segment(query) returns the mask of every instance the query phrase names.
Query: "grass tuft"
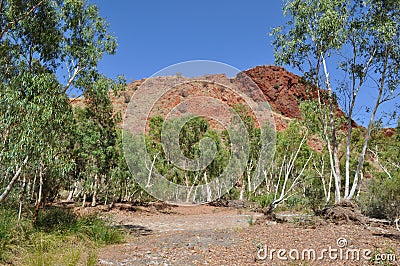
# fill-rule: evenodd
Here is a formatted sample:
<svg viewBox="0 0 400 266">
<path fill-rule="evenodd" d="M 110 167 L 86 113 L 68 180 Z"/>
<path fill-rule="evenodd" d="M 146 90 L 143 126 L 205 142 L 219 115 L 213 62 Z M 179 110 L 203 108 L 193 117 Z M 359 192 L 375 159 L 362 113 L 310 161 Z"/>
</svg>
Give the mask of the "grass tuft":
<svg viewBox="0 0 400 266">
<path fill-rule="evenodd" d="M 97 260 L 97 249 L 99 246 L 123 242 L 124 237 L 123 233 L 119 230 L 108 225 L 107 221 L 102 219 L 96 215 L 90 215 L 81 217 L 75 214 L 72 210 L 63 208 L 51 207 L 42 211 L 33 227 L 32 222 L 32 217 L 22 217 L 21 221 L 18 223 L 16 211 L 7 209 L 0 207 L 0 265 L 6 264 L 13 265 L 95 265 Z"/>
</svg>

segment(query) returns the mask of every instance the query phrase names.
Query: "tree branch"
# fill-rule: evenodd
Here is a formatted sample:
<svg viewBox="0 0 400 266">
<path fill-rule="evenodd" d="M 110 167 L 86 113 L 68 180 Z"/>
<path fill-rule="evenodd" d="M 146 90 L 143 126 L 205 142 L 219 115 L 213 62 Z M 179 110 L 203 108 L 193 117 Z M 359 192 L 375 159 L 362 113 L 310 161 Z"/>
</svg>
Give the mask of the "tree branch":
<svg viewBox="0 0 400 266">
<path fill-rule="evenodd" d="M 74 81 L 76 77 L 84 68 L 79 68 L 79 62 L 75 68 L 74 67 L 74 72 L 72 76 L 69 78 L 68 82 L 64 88 L 63 91 L 64 95 L 68 90 L 70 86 L 71 86 Z"/>
<path fill-rule="evenodd" d="M 14 176 L 9 183 L 4 191 L 0 196 L 0 203 L 4 202 L 4 201 L 7 197 L 13 187 L 15 183 L 19 177 L 23 167 L 24 167 L 28 160 L 28 156 L 26 156 L 26 157 L 22 164 L 18 169 Z"/>
<path fill-rule="evenodd" d="M 372 153 L 374 157 L 375 160 L 384 172 L 388 175 L 389 179 L 392 179 L 392 177 L 388 170 L 384 167 L 380 161 L 379 162 L 378 152 L 374 152 L 373 150 L 369 149 L 367 150 Z"/>
<path fill-rule="evenodd" d="M 15 20 L 8 23 L 0 34 L 0 40 L 1 40 L 3 36 L 13 25 L 18 23 L 20 21 L 26 17 L 27 17 L 31 14 L 41 5 L 42 5 L 45 0 L 42 0 L 36 5 L 31 8 L 28 12 L 24 14 L 20 17 L 16 19 Z M 1 8 L 3 6 L 3 2 L 2 0 L 2 4 Z"/>
</svg>

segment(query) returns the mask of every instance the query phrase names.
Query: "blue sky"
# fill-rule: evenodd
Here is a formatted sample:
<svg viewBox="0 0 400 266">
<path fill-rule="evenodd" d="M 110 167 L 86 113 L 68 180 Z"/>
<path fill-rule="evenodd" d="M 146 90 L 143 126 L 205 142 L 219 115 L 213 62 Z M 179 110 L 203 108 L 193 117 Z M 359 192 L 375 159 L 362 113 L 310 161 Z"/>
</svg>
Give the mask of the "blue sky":
<svg viewBox="0 0 400 266">
<path fill-rule="evenodd" d="M 127 82 L 134 80 L 148 77 L 163 68 L 176 63 L 191 60 L 211 60 L 223 62 L 239 69 L 244 70 L 255 66 L 274 63 L 273 52 L 269 35 L 270 29 L 278 25 L 283 19 L 281 8 L 283 1 L 230 1 L 224 0 L 212 1 L 208 0 L 200 1 L 164 1 L 92 0 L 100 8 L 100 13 L 110 24 L 110 30 L 117 38 L 119 45 L 117 54 L 111 57 L 107 56 L 100 64 L 100 71 L 112 77 L 122 74 L 126 76 Z"/>
<path fill-rule="evenodd" d="M 110 23 L 110 32 L 117 37 L 119 45 L 115 56 L 106 56 L 100 63 L 99 70 L 110 77 L 124 75 L 128 83 L 134 80 L 149 77 L 164 68 L 184 61 L 195 60 L 209 60 L 218 61 L 232 66 L 240 70 L 245 70 L 258 65 L 270 65 L 274 64 L 272 41 L 269 33 L 273 27 L 284 24 L 284 18 L 282 12 L 283 1 L 275 0 L 264 1 L 258 0 L 240 1 L 216 0 L 191 1 L 175 0 L 166 1 L 106 0 L 90 0 L 100 8 L 100 14 Z M 365 125 L 369 115 L 365 116 L 365 105 L 371 105 L 375 98 L 375 90 L 363 92 L 357 104 L 355 119 L 360 123 Z M 380 111 L 391 111 L 394 106 L 394 101 L 381 107 Z M 300 74 L 292 69 L 287 70 Z"/>
</svg>

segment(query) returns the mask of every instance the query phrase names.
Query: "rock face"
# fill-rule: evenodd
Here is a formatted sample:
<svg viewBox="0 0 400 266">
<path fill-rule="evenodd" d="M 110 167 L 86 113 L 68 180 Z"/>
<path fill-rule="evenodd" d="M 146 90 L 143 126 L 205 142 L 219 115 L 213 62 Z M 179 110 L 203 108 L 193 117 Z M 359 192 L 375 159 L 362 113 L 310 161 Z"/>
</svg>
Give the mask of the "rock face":
<svg viewBox="0 0 400 266">
<path fill-rule="evenodd" d="M 287 118 L 301 118 L 300 102 L 307 100 L 314 100 L 318 99 L 318 93 L 319 93 L 323 103 L 328 104 L 327 92 L 324 90 L 318 90 L 315 85 L 311 84 L 302 78 L 278 66 L 257 66 L 257 67 L 244 71 L 257 85 L 263 92 L 273 110 Z M 336 114 L 341 117 L 346 117 L 345 113 L 340 108 L 336 100 L 334 103 Z M 359 125 L 352 119 L 352 127 L 359 127 Z M 347 127 L 344 122 L 342 129 Z M 277 127 L 279 131 L 279 126 L 277 126 Z"/>
<path fill-rule="evenodd" d="M 298 104 L 302 101 L 312 99 L 317 99 L 317 89 L 312 85 L 306 83 L 301 77 L 289 72 L 283 68 L 276 66 L 257 66 L 257 67 L 244 71 L 257 85 L 263 92 L 269 103 L 274 111 L 281 114 L 285 117 L 292 118 L 301 118 L 301 112 Z"/>
<path fill-rule="evenodd" d="M 243 72 L 254 81 L 257 86 L 261 89 L 272 109 L 276 127 L 279 131 L 284 130 L 291 119 L 301 117 L 299 106 L 299 101 L 313 97 L 317 97 L 316 93 L 309 95 L 306 89 L 310 92 L 316 89 L 308 85 L 300 83 L 301 78 L 277 66 L 259 66 Z M 200 95 L 204 89 L 208 90 L 210 96 L 220 100 L 230 106 L 240 103 L 244 103 L 242 99 L 239 99 L 228 90 L 224 90 L 216 86 L 195 86 L 191 85 L 178 90 L 173 90 L 166 95 L 155 105 L 155 109 L 160 110 L 158 114 L 165 116 L 167 111 L 186 100 L 192 95 Z M 123 117 L 129 102 L 129 98 L 134 92 L 146 79 L 131 82 L 127 87 L 126 91 L 117 96 L 111 95 L 112 100 L 115 112 L 121 112 Z M 241 82 L 239 77 L 231 79 L 222 74 L 217 74 L 207 77 L 208 78 L 223 84 L 229 83 L 233 84 Z M 151 114 L 156 115 L 157 111 Z"/>
<path fill-rule="evenodd" d="M 317 99 L 318 95 L 318 91 L 315 86 L 307 82 L 302 78 L 278 66 L 259 66 L 242 72 L 250 77 L 261 90 L 271 107 L 273 112 L 276 128 L 279 131 L 286 129 L 288 122 L 295 118 L 301 118 L 300 103 L 305 100 Z M 207 90 L 210 96 L 220 100 L 230 106 L 232 106 L 238 103 L 243 103 L 243 99 L 239 99 L 228 90 L 224 90 L 217 86 L 211 85 L 207 86 L 192 84 L 190 86 L 178 88 L 180 90 L 173 90 L 160 99 L 160 101 L 155 105 L 158 112 L 152 112 L 152 115 L 160 114 L 164 116 L 172 108 L 186 100 L 192 95 L 200 95 L 202 91 Z M 142 78 L 127 85 L 127 89 L 116 96 L 112 93 L 110 95 L 116 113 L 120 113 L 124 117 L 125 112 L 132 96 L 137 88 L 147 80 Z M 230 79 L 221 73 L 203 78 L 213 80 L 223 84 L 237 84 L 241 82 L 240 73 L 236 78 Z M 84 99 L 79 98 L 73 100 L 73 104 L 77 106 L 84 106 Z M 340 115 L 344 114 L 336 103 L 336 110 Z M 327 95 L 325 91 L 319 90 L 321 95 Z M 353 126 L 357 126 L 355 122 Z M 197 105 L 201 108 L 201 105 Z"/>
</svg>

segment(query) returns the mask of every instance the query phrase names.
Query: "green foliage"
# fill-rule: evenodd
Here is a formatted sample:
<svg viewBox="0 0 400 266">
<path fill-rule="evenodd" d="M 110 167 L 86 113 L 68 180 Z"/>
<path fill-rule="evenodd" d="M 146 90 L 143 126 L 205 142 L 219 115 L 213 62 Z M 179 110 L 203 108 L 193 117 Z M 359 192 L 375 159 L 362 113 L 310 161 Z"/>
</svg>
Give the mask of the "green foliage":
<svg viewBox="0 0 400 266">
<path fill-rule="evenodd" d="M 57 82 L 53 75 L 49 74 L 39 74 L 32 77 L 26 73 L 19 76 L 15 76 L 10 80 L 11 84 L 7 86 L 0 86 L 0 113 L 1 121 L 0 128 L 3 133 L 0 148 L 0 159 L 2 163 L 0 167 L 0 172 L 5 175 L 1 188 L 4 188 L 15 174 L 16 169 L 22 167 L 24 173 L 32 175 L 39 173 L 43 174 L 49 182 L 48 188 L 58 183 L 50 177 L 56 176 L 61 180 L 66 177 L 66 173 L 71 169 L 71 159 L 67 150 L 69 143 L 68 131 L 71 127 L 72 113 L 67 97 L 59 94 L 59 87 Z M 27 163 L 22 163 L 27 157 Z"/>
<path fill-rule="evenodd" d="M 110 178 L 108 181 L 108 195 L 115 195 L 116 198 L 111 200 L 115 200 L 119 202 L 124 201 L 131 201 L 136 200 L 132 197 L 138 192 L 143 192 L 139 185 L 135 182 L 129 169 L 126 162 L 125 155 L 123 150 L 122 135 L 122 130 L 117 130 L 117 140 L 115 148 L 116 156 L 116 160 L 115 165 L 112 169 Z"/>
<path fill-rule="evenodd" d="M 304 136 L 308 137 L 308 129 L 303 128 L 301 124 L 297 121 L 293 121 L 288 125 L 287 129 L 283 132 L 278 132 L 277 135 L 276 152 L 276 156 L 274 160 L 274 170 L 279 169 L 283 162 L 287 160 L 297 152 L 297 150 L 301 143 Z M 305 163 L 312 152 L 311 148 L 305 143 L 300 149 L 298 159 L 294 163 L 294 167 L 292 173 L 293 176 L 300 172 Z"/>
<path fill-rule="evenodd" d="M 307 198 L 306 198 L 300 193 L 296 193 L 291 196 L 286 200 L 284 202 L 282 206 L 281 205 L 281 209 L 287 209 L 293 211 L 303 211 L 308 210 L 308 205 Z"/>
<path fill-rule="evenodd" d="M 205 134 L 210 128 L 209 123 L 204 119 L 199 117 L 195 117 L 197 118 L 192 119 L 187 123 L 183 126 L 179 134 L 179 143 L 183 153 L 187 158 L 194 159 L 195 157 L 199 156 L 200 152 L 199 141 L 204 138 Z"/>
<path fill-rule="evenodd" d="M 322 138 L 324 137 L 324 120 L 328 115 L 330 111 L 328 106 L 324 105 L 320 106 L 317 100 L 307 100 L 300 103 L 300 107 L 302 115 L 302 119 L 301 123 L 310 131 L 310 134 L 315 134 Z M 346 122 L 345 117 L 341 116 L 334 116 L 334 124 L 335 128 L 342 128 Z M 337 137 L 339 142 L 343 141 L 345 136 L 342 132 L 338 132 L 338 136 Z"/>
<path fill-rule="evenodd" d="M 299 198 L 296 195 L 301 186 L 304 185 L 305 176 L 309 175 L 310 169 L 310 163 L 313 153 L 311 149 L 307 144 L 308 130 L 300 125 L 298 121 L 295 120 L 290 123 L 284 132 L 278 132 L 277 136 L 275 157 L 269 170 L 269 174 L 266 177 L 267 186 L 269 191 L 267 191 L 273 195 L 273 201 L 268 205 L 269 211 L 273 211 L 280 203 L 288 201 L 291 198 Z"/>
<path fill-rule="evenodd" d="M 78 233 L 85 235 L 95 243 L 99 245 L 106 245 L 119 243 L 123 241 L 124 237 L 122 233 L 116 229 L 109 226 L 104 220 L 100 218 L 96 215 L 84 217 L 78 221 L 74 230 Z"/>
<path fill-rule="evenodd" d="M 398 174 L 394 175 L 390 180 L 386 176 L 382 175 L 376 175 L 368 184 L 368 189 L 362 196 L 360 200 L 361 205 L 363 210 L 369 215 L 373 217 L 384 218 L 390 219 L 392 221 L 400 217 L 400 175 Z"/>
<path fill-rule="evenodd" d="M 304 191 L 304 196 L 307 201 L 307 206 L 309 206 L 314 213 L 319 213 L 322 208 L 327 204 L 326 201 L 326 194 L 325 196 L 323 187 L 324 185 L 321 178 L 319 177 L 312 177 L 307 179 L 304 186 L 305 190 Z"/>
<path fill-rule="evenodd" d="M 102 162 L 97 164 L 96 169 L 104 175 L 107 165 L 113 151 L 114 132 L 111 125 L 114 121 L 107 91 L 117 89 L 118 82 L 103 77 L 97 70 L 97 64 L 104 54 L 113 54 L 116 49 L 116 42 L 114 37 L 108 33 L 108 25 L 104 19 L 100 17 L 97 7 L 84 0 L 48 0 L 16 1 L 1 1 L 0 10 L 0 163 L 0 172 L 3 177 L 0 184 L 0 203 L 6 199 L 19 179 L 23 176 L 24 184 L 29 183 L 31 191 L 25 191 L 26 187 L 21 186 L 22 196 L 39 194 L 47 200 L 53 200 L 57 195 L 59 190 L 70 183 L 69 176 L 78 160 L 71 151 L 74 145 L 73 132 L 73 113 L 68 96 L 71 92 L 83 94 L 88 102 L 88 109 L 92 112 L 86 116 L 98 116 L 93 121 L 91 133 L 98 133 L 93 136 L 107 143 L 99 150 L 88 150 Z M 99 127 L 107 129 L 100 132 Z M 38 203 L 42 200 L 39 195 Z"/>
<path fill-rule="evenodd" d="M 20 244 L 26 237 L 30 233 L 32 229 L 29 223 L 22 222 L 18 225 L 17 217 L 15 211 L 11 211 L 11 210 L 0 207 L 0 263 L 12 260 L 12 254 L 16 252 L 20 251 Z"/>
<path fill-rule="evenodd" d="M 124 164 L 121 164 L 122 148 L 120 141 L 118 143 L 118 137 L 116 126 L 119 120 L 113 113 L 112 103 L 108 96 L 109 88 L 114 88 L 116 91 L 119 87 L 111 80 L 101 77 L 94 84 L 95 89 L 86 90 L 85 97 L 87 104 L 83 109 L 79 108 L 75 108 L 75 112 L 74 145 L 73 155 L 75 162 L 75 178 L 74 182 L 81 181 L 85 189 L 85 194 L 88 190 L 95 198 L 100 189 L 98 184 L 102 183 L 107 185 L 115 172 L 114 169 L 118 168 L 124 171 Z M 103 192 L 107 194 L 109 187 L 103 186 Z"/>
<path fill-rule="evenodd" d="M 42 232 L 65 235 L 74 235 L 80 238 L 84 239 L 88 238 L 97 245 L 112 244 L 119 243 L 123 240 L 123 236 L 121 232 L 107 225 L 106 221 L 98 217 L 97 214 L 88 215 L 80 217 L 69 209 L 66 209 L 54 207 L 43 211 L 44 213 L 39 217 L 35 224 L 35 228 Z"/>
<path fill-rule="evenodd" d="M 250 199 L 250 200 L 255 202 L 262 208 L 266 208 L 269 204 L 273 202 L 274 198 L 274 197 L 273 193 L 262 193 L 261 195 L 255 196 Z"/>
<path fill-rule="evenodd" d="M 303 63 L 307 63 L 307 57 L 311 54 L 313 58 L 320 58 L 320 56 L 330 50 L 339 48 L 343 43 L 346 38 L 346 26 L 348 14 L 346 3 L 344 0 L 323 1 L 311 0 L 295 0 L 293 1 L 286 1 L 283 12 L 289 19 L 286 24 L 288 28 L 280 26 L 274 29 L 271 34 L 275 39 L 273 43 L 275 50 L 275 57 L 278 64 L 284 64 L 291 65 L 298 68 L 303 69 Z M 310 69 L 307 76 L 311 77 L 315 75 L 314 69 Z"/>
<path fill-rule="evenodd" d="M 223 141 L 220 133 L 211 129 L 208 121 L 201 117 L 194 117 L 188 120 L 182 127 L 179 132 L 179 148 L 183 155 L 190 159 L 199 159 L 200 155 L 200 146 L 201 140 L 206 138 L 213 141 L 216 148 L 216 153 L 213 160 L 208 165 L 204 171 L 185 171 L 175 166 L 169 162 L 170 154 L 170 150 L 164 150 L 161 141 L 161 134 L 163 126 L 169 130 L 163 130 L 164 138 L 169 139 L 168 131 L 169 132 L 180 123 L 179 119 L 173 120 L 169 120 L 165 126 L 163 118 L 158 116 L 150 119 L 148 136 L 146 138 L 147 149 L 152 157 L 156 157 L 156 169 L 168 179 L 178 184 L 193 185 L 204 184 L 205 181 L 201 178 L 206 171 L 208 178 L 208 182 L 214 178 L 218 177 L 224 170 L 227 164 L 229 156 L 229 152 L 227 149 L 227 144 Z M 212 157 L 205 154 L 205 158 Z"/>
<path fill-rule="evenodd" d="M 240 193 L 239 188 L 235 187 L 234 187 L 230 189 L 228 193 L 224 196 L 225 199 L 232 200 L 238 200 L 239 198 Z"/>
<path fill-rule="evenodd" d="M 122 232 L 109 226 L 107 222 L 96 215 L 92 215 L 80 217 L 68 209 L 52 207 L 43 211 L 43 215 L 39 216 L 34 227 L 31 222 L 31 217 L 23 217 L 19 223 L 15 211 L 11 211 L 6 208 L 0 208 L 0 264 L 8 262 L 15 263 L 17 258 L 25 257 L 24 265 L 66 265 L 80 265 L 85 256 L 88 263 L 93 263 L 96 257 L 96 246 L 119 243 L 123 241 L 123 236 Z"/>
<path fill-rule="evenodd" d="M 383 1 L 369 0 L 365 1 L 327 0 L 320 1 L 314 0 L 287 0 L 284 7 L 284 14 L 287 18 L 285 25 L 275 28 L 271 34 L 274 38 L 275 54 L 276 62 L 280 64 L 289 65 L 300 70 L 304 75 L 305 79 L 314 84 L 319 89 L 326 89 L 327 98 L 324 92 L 319 90 L 319 103 L 307 103 L 303 105 L 303 110 L 309 120 L 310 130 L 323 135 L 330 154 L 332 158 L 330 166 L 335 178 L 335 201 L 340 201 L 342 192 L 345 199 L 352 200 L 358 187 L 359 180 L 362 173 L 371 131 L 376 120 L 377 111 L 382 103 L 392 100 L 399 96 L 400 80 L 399 50 L 400 28 L 400 5 L 398 1 Z M 376 101 L 368 107 L 370 114 L 367 130 L 359 154 L 354 149 L 359 143 L 353 143 L 352 132 L 352 120 L 354 116 L 356 103 L 362 90 L 375 90 L 370 92 L 377 96 Z M 343 116 L 336 109 L 337 99 L 343 99 L 347 121 L 340 122 L 337 118 Z M 341 170 L 340 153 L 341 143 L 345 147 L 345 168 Z M 346 125 L 348 139 L 344 145 L 341 142 L 345 136 L 339 131 Z M 342 177 L 345 177 L 344 185 L 345 189 L 341 191 Z"/>
<path fill-rule="evenodd" d="M 321 56 L 328 57 L 334 52 L 341 50 L 343 58 L 338 64 L 344 71 L 348 71 L 350 79 L 363 79 L 365 75 L 365 60 L 369 59 L 375 48 L 381 51 L 392 45 L 396 46 L 399 36 L 399 3 L 395 1 L 386 2 L 371 0 L 361 2 L 340 0 L 327 1 L 309 0 L 287 0 L 284 7 L 284 15 L 288 18 L 286 25 L 275 28 L 271 33 L 274 37 L 275 57 L 278 64 L 290 65 L 299 69 L 305 73 L 306 78 L 314 82 L 319 79 L 319 71 L 322 66 Z M 383 59 L 384 54 L 375 54 L 376 63 Z M 390 57 L 396 57 L 397 46 L 392 48 Z M 348 46 L 354 47 L 354 55 L 345 50 Z M 380 68 L 377 72 L 384 70 Z"/>
<path fill-rule="evenodd" d="M 66 233 L 66 232 L 71 230 L 71 228 L 74 228 L 78 221 L 78 216 L 69 209 L 60 208 L 56 207 L 50 207 L 52 208 L 43 210 L 42 215 L 40 215 L 35 223 L 35 227 L 41 231 L 48 233 L 53 232 L 58 232 L 62 234 Z"/>
<path fill-rule="evenodd" d="M 394 220 L 400 217 L 400 166 L 398 162 L 398 159 L 400 155 L 400 131 L 399 133 L 400 124 L 399 124 L 394 135 L 390 137 L 386 136 L 381 128 L 377 128 L 372 135 L 371 146 L 370 150 L 374 160 L 370 169 L 370 173 L 373 177 L 368 183 L 368 189 L 361 196 L 360 203 L 364 211 L 369 215 L 382 218 L 384 217 L 393 221 Z"/>
</svg>

